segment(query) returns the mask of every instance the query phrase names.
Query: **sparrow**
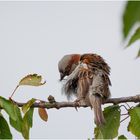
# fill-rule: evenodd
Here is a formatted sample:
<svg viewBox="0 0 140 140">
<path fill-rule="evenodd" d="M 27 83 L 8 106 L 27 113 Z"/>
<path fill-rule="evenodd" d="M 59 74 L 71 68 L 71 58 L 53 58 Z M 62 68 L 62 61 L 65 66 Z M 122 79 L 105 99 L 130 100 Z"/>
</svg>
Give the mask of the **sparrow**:
<svg viewBox="0 0 140 140">
<path fill-rule="evenodd" d="M 60 81 L 64 80 L 65 77 L 67 77 L 63 86 L 63 90 L 68 99 L 70 99 L 74 94 L 76 97 L 76 102 L 80 105 L 90 105 L 94 112 L 94 119 L 95 123 L 99 126 L 105 124 L 105 119 L 102 111 L 102 107 L 101 106 L 103 101 L 110 97 L 110 91 L 109 86 L 111 86 L 111 82 L 109 78 L 110 72 L 110 68 L 103 58 L 99 55 L 92 53 L 87 53 L 85 54 L 69 54 L 62 57 L 58 64 L 58 69 L 60 73 Z"/>
</svg>

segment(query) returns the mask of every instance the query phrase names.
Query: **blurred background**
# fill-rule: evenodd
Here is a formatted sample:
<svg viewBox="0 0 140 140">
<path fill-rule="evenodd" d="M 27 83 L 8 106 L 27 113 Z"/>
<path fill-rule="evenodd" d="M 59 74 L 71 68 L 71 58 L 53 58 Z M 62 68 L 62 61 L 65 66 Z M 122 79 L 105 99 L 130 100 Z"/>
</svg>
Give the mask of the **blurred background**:
<svg viewBox="0 0 140 140">
<path fill-rule="evenodd" d="M 58 61 L 66 54 L 77 53 L 96 53 L 102 56 L 111 67 L 111 73 L 110 78 L 112 83 L 111 92 L 113 97 L 131 96 L 133 95 L 140 94 L 139 79 L 139 74 L 140 68 L 139 63 L 139 59 L 134 59 L 138 48 L 136 47 L 131 47 L 125 50 L 124 47 L 122 32 L 122 14 L 124 9 L 125 3 L 124 1 L 109 1 L 99 2 L 95 1 L 85 2 L 51 2 L 47 1 L 45 2 L 0 2 L 0 95 L 8 98 L 11 94 L 21 78 L 30 73 L 37 73 L 42 75 L 46 81 L 45 86 L 35 87 L 27 87 L 29 86 L 20 87 L 14 96 L 13 99 L 20 102 L 25 102 L 33 97 L 39 99 L 47 100 L 47 98 L 50 94 L 54 96 L 57 101 L 67 101 L 66 97 L 61 94 L 61 87 L 62 85 L 59 81 L 59 74 L 57 66 Z M 36 109 L 34 115 L 33 122 L 34 124 L 31 130 L 30 138 L 77 138 L 93 138 L 93 130 L 95 126 L 93 120 L 93 113 L 90 108 L 79 108 L 77 113 L 74 108 L 66 108 L 58 110 L 54 109 L 48 110 L 49 118 L 47 123 L 43 122 L 39 117 Z M 130 138 L 135 138 L 127 132 L 127 120 L 121 126 L 119 132 Z M 12 128 L 11 128 L 14 138 L 22 138 L 22 136 Z M 138 46 L 136 42 L 134 46 Z"/>
</svg>

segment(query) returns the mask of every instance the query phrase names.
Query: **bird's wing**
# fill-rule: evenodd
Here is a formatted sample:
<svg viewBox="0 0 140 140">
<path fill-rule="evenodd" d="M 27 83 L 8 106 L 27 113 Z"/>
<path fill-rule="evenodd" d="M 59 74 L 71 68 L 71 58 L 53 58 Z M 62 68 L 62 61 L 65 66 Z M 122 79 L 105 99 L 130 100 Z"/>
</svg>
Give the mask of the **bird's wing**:
<svg viewBox="0 0 140 140">
<path fill-rule="evenodd" d="M 90 83 L 91 85 L 91 80 L 93 76 L 92 72 L 88 69 L 87 64 L 81 63 L 79 63 L 73 72 L 68 76 L 65 84 L 64 85 L 64 92 L 68 98 L 72 97 L 70 96 L 74 94 L 77 96 L 84 96 L 84 93 L 85 95 L 88 91 Z"/>
<path fill-rule="evenodd" d="M 96 71 L 101 70 L 102 72 L 103 78 L 104 76 L 105 81 L 108 85 L 112 85 L 111 84 L 109 77 L 110 73 L 110 68 L 103 58 L 100 56 L 96 54 L 85 54 L 81 56 L 81 60 L 82 62 L 87 64 L 89 68 L 90 69 L 94 71 Z"/>
<path fill-rule="evenodd" d="M 79 70 L 77 75 L 78 79 L 78 86 L 77 93 L 79 96 L 83 96 L 84 97 L 88 94 L 89 90 L 92 91 L 92 94 L 97 94 L 102 97 L 104 98 L 108 98 L 110 96 L 110 92 L 109 88 L 110 82 L 109 78 L 105 71 L 102 69 L 96 69 L 96 70 L 92 68 L 89 68 L 87 64 L 83 63 L 83 65 L 81 62 L 81 66 Z"/>
</svg>

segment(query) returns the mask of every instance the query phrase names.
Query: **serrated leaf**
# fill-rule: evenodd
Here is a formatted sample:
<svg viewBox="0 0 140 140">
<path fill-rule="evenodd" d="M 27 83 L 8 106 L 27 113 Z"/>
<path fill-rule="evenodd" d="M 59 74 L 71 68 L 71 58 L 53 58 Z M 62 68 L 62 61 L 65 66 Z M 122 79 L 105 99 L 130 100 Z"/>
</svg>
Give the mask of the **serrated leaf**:
<svg viewBox="0 0 140 140">
<path fill-rule="evenodd" d="M 33 123 L 32 118 L 33 120 L 33 114 L 34 108 L 30 108 L 26 113 L 23 118 L 22 132 L 22 134 L 25 139 L 29 139 L 29 134 L 31 126 L 32 128 Z"/>
<path fill-rule="evenodd" d="M 95 139 L 111 139 L 115 138 L 118 134 L 118 130 L 120 125 L 120 109 L 118 105 L 112 105 L 114 106 L 110 106 L 105 108 L 103 114 L 104 112 L 104 115 L 106 122 L 104 125 L 100 126 L 98 126 L 94 129 Z"/>
<path fill-rule="evenodd" d="M 134 43 L 136 41 L 140 39 L 140 27 L 138 28 L 137 29 L 130 39 L 128 44 L 127 47 Z"/>
<path fill-rule="evenodd" d="M 16 120 L 16 116 L 14 108 L 14 103 L 13 105 L 12 101 L 10 101 L 0 96 L 0 107 L 1 107 L 6 111 L 10 118 L 11 117 L 15 122 Z"/>
<path fill-rule="evenodd" d="M 134 108 L 129 110 L 130 120 L 128 127 L 128 131 L 129 131 L 137 137 L 140 138 L 140 107 L 134 107 Z"/>
<path fill-rule="evenodd" d="M 9 126 L 7 122 L 1 114 L 0 115 L 0 139 L 12 139 L 12 136 Z"/>
<path fill-rule="evenodd" d="M 38 108 L 38 113 L 40 117 L 42 120 L 47 122 L 48 118 L 48 116 L 47 112 L 45 108 Z"/>
<path fill-rule="evenodd" d="M 118 140 L 123 140 L 121 139 L 125 140 L 127 139 L 124 135 L 120 135 L 118 138 Z"/>
<path fill-rule="evenodd" d="M 33 105 L 36 100 L 37 99 L 32 98 L 32 99 L 28 101 L 24 106 L 23 104 L 22 110 L 24 114 L 28 111 L 29 108 Z"/>
<path fill-rule="evenodd" d="M 126 4 L 125 9 L 123 15 L 123 34 L 125 39 L 128 35 L 130 31 L 134 25 L 135 24 L 138 22 L 140 22 L 140 1 L 128 1 Z"/>
<path fill-rule="evenodd" d="M 13 120 L 10 116 L 9 119 L 10 123 L 12 127 L 16 129 L 17 131 L 21 132 L 22 130 L 22 125 L 23 121 L 22 116 L 20 110 L 17 105 L 14 105 L 14 108 L 16 116 L 16 120 Z"/>
<path fill-rule="evenodd" d="M 19 83 L 19 86 L 23 85 L 36 86 L 40 86 L 45 84 L 46 82 L 47 81 L 42 82 L 42 76 L 35 74 L 31 74 L 29 75 L 28 75 L 22 79 L 21 80 Z"/>
</svg>

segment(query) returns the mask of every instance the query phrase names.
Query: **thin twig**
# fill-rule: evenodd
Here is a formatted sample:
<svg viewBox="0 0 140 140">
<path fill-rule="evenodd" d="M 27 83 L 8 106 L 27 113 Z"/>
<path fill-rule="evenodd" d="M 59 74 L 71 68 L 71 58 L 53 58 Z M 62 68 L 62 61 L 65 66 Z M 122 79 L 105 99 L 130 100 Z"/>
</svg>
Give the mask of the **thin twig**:
<svg viewBox="0 0 140 140">
<path fill-rule="evenodd" d="M 128 113 L 127 113 L 123 114 L 120 115 L 123 116 L 128 115 Z"/>
<path fill-rule="evenodd" d="M 128 116 L 121 120 L 120 123 L 121 123 L 127 119 L 128 117 L 129 119 L 129 114 Z"/>
<path fill-rule="evenodd" d="M 127 111 L 129 110 L 125 105 L 121 105 L 120 107 L 124 107 Z"/>
<path fill-rule="evenodd" d="M 40 104 L 39 102 L 35 102 L 32 106 L 33 107 L 38 107 L 45 108 L 49 109 L 54 108 L 58 109 L 68 107 L 90 107 L 87 105 L 88 106 L 84 105 L 80 105 L 75 102 L 52 102 L 54 103 L 43 101 L 44 102 Z M 107 104 L 109 103 L 116 104 L 128 102 L 132 102 L 136 103 L 140 102 L 140 95 L 136 95 L 136 96 L 123 97 L 117 98 L 111 98 L 104 101 L 103 100 L 103 104 Z M 22 103 L 14 101 L 19 107 L 21 107 L 26 103 Z M 126 106 L 124 105 L 120 105 L 123 106 L 127 111 L 130 109 L 126 108 Z"/>
<path fill-rule="evenodd" d="M 131 109 L 130 105 L 126 102 L 125 104 L 130 108 L 128 109 Z"/>
</svg>

